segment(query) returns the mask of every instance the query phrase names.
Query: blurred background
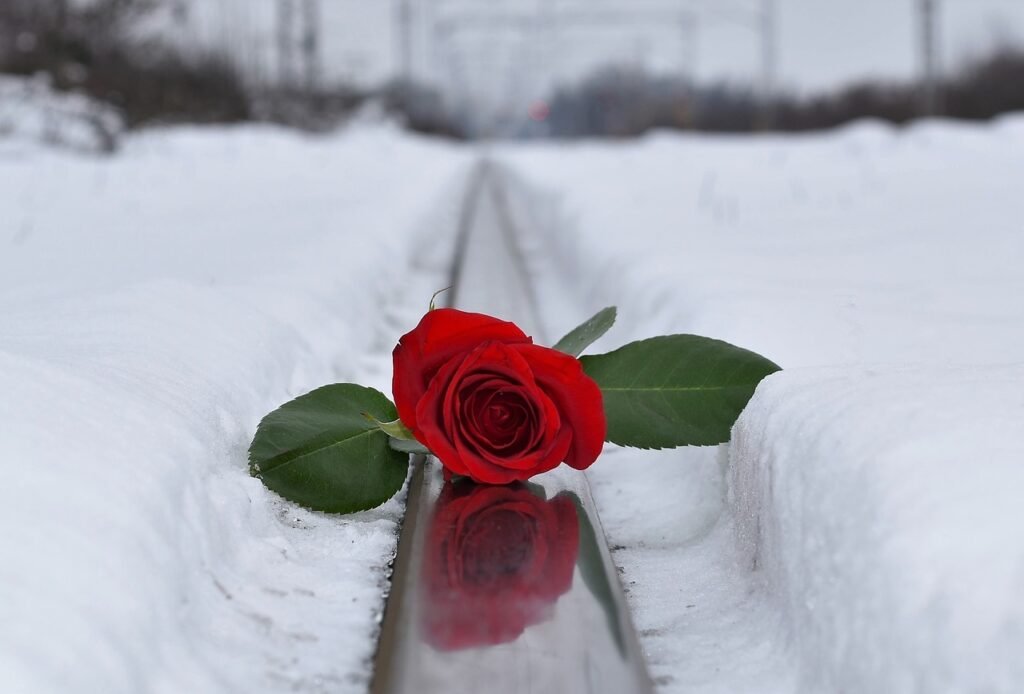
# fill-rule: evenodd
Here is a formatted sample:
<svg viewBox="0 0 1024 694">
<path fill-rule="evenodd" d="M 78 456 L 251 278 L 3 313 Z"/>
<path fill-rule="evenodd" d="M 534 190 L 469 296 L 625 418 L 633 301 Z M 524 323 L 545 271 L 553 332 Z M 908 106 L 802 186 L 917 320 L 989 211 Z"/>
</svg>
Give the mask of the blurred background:
<svg viewBox="0 0 1024 694">
<path fill-rule="evenodd" d="M 339 519 L 308 511 L 278 497 L 250 475 L 247 450 L 265 413 L 325 383 L 355 382 L 391 392 L 393 346 L 421 318 L 434 291 L 450 285 L 463 308 L 487 293 L 521 297 L 548 336 L 558 336 L 607 305 L 619 306 L 619 321 L 593 354 L 655 335 L 692 332 L 752 349 L 784 367 L 759 389 L 726 447 L 630 452 L 610 446 L 587 475 L 658 694 L 1024 693 L 1024 327 L 1024 113 L 1024 81 L 1024 0 L 0 0 L 0 595 L 0 694 L 289 692 L 357 694 L 367 692 L 405 503 L 402 493 L 377 509 Z M 579 642 L 580 663 L 600 665 L 602 652 Z M 544 688 L 503 651 L 524 681 Z"/>
<path fill-rule="evenodd" d="M 167 123 L 264 121 L 323 131 L 354 117 L 399 119 L 412 130 L 469 139 L 637 135 L 653 127 L 738 132 L 772 130 L 797 131 L 827 128 L 858 118 L 877 118 L 898 124 L 929 114 L 976 120 L 1024 108 L 1024 2 L 1010 0 L 546 0 L 2 0 L 0 14 L 0 130 L 47 125 L 25 125 L 27 103 L 57 119 L 84 121 L 86 133 L 71 136 L 55 125 L 48 130 L 114 148 L 120 131 Z"/>
</svg>

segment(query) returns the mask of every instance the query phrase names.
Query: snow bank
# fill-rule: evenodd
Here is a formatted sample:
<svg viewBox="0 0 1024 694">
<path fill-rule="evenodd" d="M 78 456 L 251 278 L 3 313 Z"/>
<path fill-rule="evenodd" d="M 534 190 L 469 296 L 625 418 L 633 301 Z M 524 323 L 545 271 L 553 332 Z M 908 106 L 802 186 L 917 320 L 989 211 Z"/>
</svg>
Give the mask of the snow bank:
<svg viewBox="0 0 1024 694">
<path fill-rule="evenodd" d="M 734 525 L 724 506 L 726 486 L 723 470 L 726 449 L 710 447 L 661 451 L 626 450 L 608 446 L 599 463 L 587 473 L 631 607 L 651 676 L 659 690 L 707 694 L 755 693 L 760 694 L 789 694 L 795 691 L 796 676 L 779 612 L 754 587 L 735 549 Z"/>
<path fill-rule="evenodd" d="M 750 566 L 756 566 L 782 601 L 804 664 L 802 692 L 1018 692 L 1024 682 L 1024 521 L 1024 438 L 1019 427 L 1024 419 L 1024 363 L 1013 367 L 885 370 L 868 369 L 798 370 L 767 379 L 734 430 L 732 484 L 741 548 Z"/>
<path fill-rule="evenodd" d="M 174 130 L 132 139 L 118 157 L 97 160 L 44 151 L 0 162 L 0 456 L 4 481 L 0 488 L 0 690 L 14 692 L 363 691 L 401 506 L 399 500 L 358 516 L 339 518 L 305 512 L 269 493 L 246 472 L 246 448 L 260 416 L 290 397 L 327 382 L 352 379 L 386 388 L 390 347 L 424 307 L 444 271 L 468 162 L 458 151 L 383 131 L 360 131 L 329 139 L 304 138 L 267 128 Z"/>
<path fill-rule="evenodd" d="M 552 296 L 569 295 L 577 313 L 618 302 L 623 324 L 601 344 L 608 346 L 657 330 L 698 332 L 735 342 L 768 355 L 785 367 L 883 362 L 950 364 L 998 363 L 1024 358 L 1024 274 L 1024 241 L 1019 231 L 1024 212 L 1020 183 L 1024 174 L 1024 118 L 1019 115 L 987 127 L 930 122 L 902 130 L 867 122 L 825 135 L 740 137 L 655 134 L 636 142 L 521 147 L 499 150 L 500 159 L 529 200 L 528 216 L 546 235 L 535 241 L 542 278 Z"/>
<path fill-rule="evenodd" d="M 0 75 L 0 146 L 9 147 L 13 143 L 39 143 L 88 152 L 110 152 L 114 150 L 124 130 L 123 120 L 116 109 L 82 95 L 54 90 L 45 77 L 23 78 Z"/>
<path fill-rule="evenodd" d="M 637 142 L 503 148 L 498 155 L 521 207 L 520 228 L 530 230 L 530 254 L 555 336 L 604 305 L 619 304 L 621 321 L 594 349 L 598 351 L 657 333 L 694 332 L 724 339 L 761 352 L 789 369 L 768 380 L 743 418 L 730 464 L 715 467 L 701 450 L 638 455 L 612 449 L 589 473 L 610 540 L 628 583 L 636 621 L 657 682 L 664 691 L 744 692 L 1019 691 L 1024 680 L 1019 661 L 1024 513 L 1009 502 L 1023 490 L 1011 460 L 1022 448 L 1020 383 L 1024 358 L 1024 237 L 1018 231 L 1024 215 L 1024 118 L 1014 116 L 983 127 L 931 122 L 900 130 L 866 122 L 825 135 L 745 137 L 654 135 Z M 993 575 L 972 581 L 990 565 Z"/>
</svg>

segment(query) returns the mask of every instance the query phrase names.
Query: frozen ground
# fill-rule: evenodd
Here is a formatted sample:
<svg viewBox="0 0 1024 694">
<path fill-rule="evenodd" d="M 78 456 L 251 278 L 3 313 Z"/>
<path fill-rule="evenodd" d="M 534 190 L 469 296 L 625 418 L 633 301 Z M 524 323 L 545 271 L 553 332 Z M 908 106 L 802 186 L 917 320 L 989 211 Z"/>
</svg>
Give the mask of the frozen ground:
<svg viewBox="0 0 1024 694">
<path fill-rule="evenodd" d="M 107 159 L 43 150 L 26 141 L 0 150 L 0 484 L 0 690 L 7 692 L 79 692 L 364 691 L 388 561 L 393 552 L 401 502 L 344 520 L 303 512 L 273 496 L 246 473 L 246 448 L 259 417 L 286 399 L 329 381 L 352 380 L 388 387 L 389 352 L 398 334 L 417 318 L 447 268 L 451 232 L 469 164 L 465 153 L 373 129 L 316 141 L 268 128 L 175 130 L 132 139 L 118 156 Z"/>
<path fill-rule="evenodd" d="M 1017 117 L 982 127 L 930 122 L 900 131 L 867 122 L 824 136 L 743 138 L 654 135 L 638 143 L 505 148 L 499 152 L 517 199 L 522 228 L 540 230 L 529 239 L 534 272 L 542 284 L 553 335 L 602 305 L 619 304 L 621 321 L 597 349 L 657 333 L 696 331 L 761 351 L 788 369 L 762 385 L 734 433 L 732 448 L 647 453 L 610 450 L 589 476 L 628 589 L 654 678 L 665 692 L 1019 692 L 1024 683 L 1024 514 L 1018 500 L 1024 496 L 1024 270 L 1024 195 L 1024 119 Z"/>
</svg>

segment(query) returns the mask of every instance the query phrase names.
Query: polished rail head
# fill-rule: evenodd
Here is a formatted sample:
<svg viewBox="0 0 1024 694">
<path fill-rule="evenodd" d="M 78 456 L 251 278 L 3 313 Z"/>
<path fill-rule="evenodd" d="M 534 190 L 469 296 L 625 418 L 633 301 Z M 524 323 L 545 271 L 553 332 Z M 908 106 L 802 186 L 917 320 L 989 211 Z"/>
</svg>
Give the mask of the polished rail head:
<svg viewBox="0 0 1024 694">
<path fill-rule="evenodd" d="M 563 466 L 520 485 L 482 486 L 466 481 L 445 480 L 437 462 L 419 457 L 413 459 L 414 469 L 375 666 L 372 694 L 549 694 L 645 694 L 652 687 L 584 473 Z M 463 207 L 450 282 L 455 288 L 446 298 L 463 308 L 512 318 L 528 333 L 545 342 L 540 302 L 532 286 L 513 220 L 495 167 L 482 163 L 475 173 Z"/>
<path fill-rule="evenodd" d="M 399 552 L 372 692 L 380 694 L 479 692 L 509 693 L 544 692 L 629 694 L 651 690 L 614 567 L 604 543 L 584 475 L 568 468 L 549 472 L 526 484 L 502 486 L 477 485 L 467 480 L 444 480 L 438 464 L 430 461 L 417 470 Z"/>
</svg>

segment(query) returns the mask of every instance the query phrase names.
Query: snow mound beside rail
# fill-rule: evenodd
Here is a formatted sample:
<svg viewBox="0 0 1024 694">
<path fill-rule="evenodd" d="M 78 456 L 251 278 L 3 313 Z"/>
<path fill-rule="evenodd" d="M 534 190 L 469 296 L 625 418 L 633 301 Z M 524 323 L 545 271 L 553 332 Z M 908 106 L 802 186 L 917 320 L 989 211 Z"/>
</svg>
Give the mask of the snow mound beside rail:
<svg viewBox="0 0 1024 694">
<path fill-rule="evenodd" d="M 864 122 L 828 133 L 747 137 L 656 133 L 636 141 L 509 147 L 498 151 L 524 228 L 551 335 L 559 335 L 602 306 L 618 304 L 620 322 L 592 348 L 598 353 L 653 334 L 694 333 L 720 338 L 760 352 L 787 369 L 762 385 L 736 433 L 736 449 L 717 458 L 702 449 L 643 455 L 612 450 L 588 472 L 616 560 L 620 562 L 655 681 L 664 692 L 986 692 L 1016 694 L 1024 685 L 1021 611 L 1024 510 L 1021 499 L 1022 395 L 1024 352 L 1024 237 L 1021 233 L 1024 117 L 1010 116 L 985 125 L 930 121 L 900 129 Z"/>
<path fill-rule="evenodd" d="M 732 451 L 731 489 L 741 550 L 750 568 L 756 567 L 781 602 L 804 667 L 803 691 L 892 692 L 1015 692 L 1024 682 L 1024 526 L 1020 509 L 1024 495 L 1024 439 L 1018 434 L 1024 418 L 1024 366 L 982 368 L 875 370 L 798 370 L 767 379 L 736 426 Z"/>
<path fill-rule="evenodd" d="M 274 496 L 247 473 L 246 450 L 259 418 L 282 402 L 327 382 L 352 381 L 388 388 L 390 349 L 443 283 L 469 161 L 455 149 L 380 130 L 355 131 L 332 138 L 309 138 L 273 129 L 175 129 L 131 139 L 119 155 L 103 160 L 38 149 L 0 163 L 0 473 L 0 690 L 7 692 L 353 692 L 364 691 L 402 506 L 398 499 L 368 513 L 342 518 L 307 512 Z"/>
</svg>

